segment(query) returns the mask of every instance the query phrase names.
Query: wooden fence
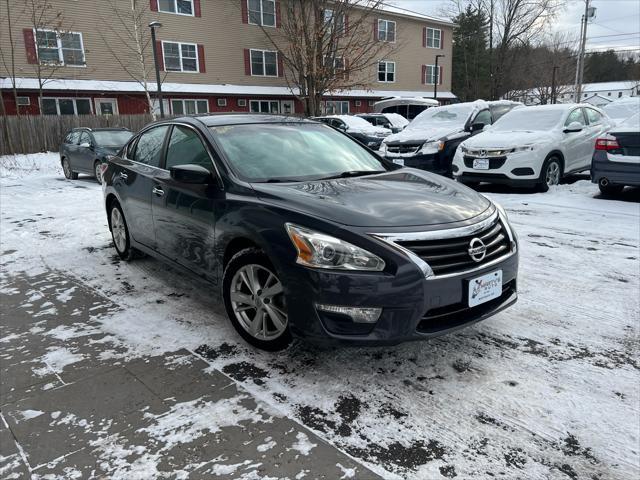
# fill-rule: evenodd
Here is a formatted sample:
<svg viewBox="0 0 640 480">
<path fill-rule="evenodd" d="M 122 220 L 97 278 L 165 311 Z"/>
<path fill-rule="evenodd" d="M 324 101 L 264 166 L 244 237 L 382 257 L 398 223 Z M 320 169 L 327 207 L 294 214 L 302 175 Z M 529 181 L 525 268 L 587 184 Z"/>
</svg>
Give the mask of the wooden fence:
<svg viewBox="0 0 640 480">
<path fill-rule="evenodd" d="M 72 128 L 81 127 L 99 128 L 104 127 L 126 127 L 134 133 L 153 120 L 149 113 L 137 115 L 122 115 L 104 116 L 100 115 L 60 116 L 49 115 L 45 116 L 0 116 L 0 155 L 27 153 L 34 153 L 48 151 L 58 151 L 63 138 Z M 6 134 L 8 133 L 9 141 L 7 141 Z"/>
</svg>

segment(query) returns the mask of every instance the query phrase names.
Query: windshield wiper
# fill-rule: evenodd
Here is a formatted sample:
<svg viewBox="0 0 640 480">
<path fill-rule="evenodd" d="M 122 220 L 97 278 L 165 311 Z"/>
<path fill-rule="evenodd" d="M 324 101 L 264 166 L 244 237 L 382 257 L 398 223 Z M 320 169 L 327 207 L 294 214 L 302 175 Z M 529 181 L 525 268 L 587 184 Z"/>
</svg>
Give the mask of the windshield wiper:
<svg viewBox="0 0 640 480">
<path fill-rule="evenodd" d="M 354 170 L 350 171 L 346 171 L 339 174 L 334 175 L 317 179 L 320 180 L 325 180 L 341 178 L 355 177 L 375 174 L 386 173 L 386 170 L 373 171 L 369 170 Z"/>
</svg>

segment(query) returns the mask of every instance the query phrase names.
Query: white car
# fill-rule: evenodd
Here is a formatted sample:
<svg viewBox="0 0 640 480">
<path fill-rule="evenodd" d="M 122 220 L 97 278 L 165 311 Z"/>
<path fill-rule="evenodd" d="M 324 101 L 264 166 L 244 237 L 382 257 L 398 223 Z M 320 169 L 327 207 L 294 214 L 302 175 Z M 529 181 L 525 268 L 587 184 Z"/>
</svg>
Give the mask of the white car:
<svg viewBox="0 0 640 480">
<path fill-rule="evenodd" d="M 564 175 L 589 170 L 596 139 L 612 126 L 612 122 L 602 110 L 587 104 L 564 104 L 526 107 L 510 111 L 485 131 L 462 142 L 456 152 L 453 163 L 453 173 L 456 180 L 471 186 L 484 182 L 506 184 L 516 186 L 536 187 L 541 191 L 547 191 L 550 186 L 559 184 Z"/>
<path fill-rule="evenodd" d="M 627 97 L 615 100 L 603 107 L 603 111 L 607 114 L 616 125 L 621 124 L 634 115 L 640 112 L 640 97 Z"/>
</svg>

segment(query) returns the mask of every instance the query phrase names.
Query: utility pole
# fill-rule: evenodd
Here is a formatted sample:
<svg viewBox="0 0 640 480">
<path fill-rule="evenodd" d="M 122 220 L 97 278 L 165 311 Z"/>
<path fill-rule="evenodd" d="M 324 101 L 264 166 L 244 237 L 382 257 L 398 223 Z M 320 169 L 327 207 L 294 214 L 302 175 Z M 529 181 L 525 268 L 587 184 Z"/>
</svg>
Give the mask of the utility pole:
<svg viewBox="0 0 640 480">
<path fill-rule="evenodd" d="M 490 0 L 490 7 L 489 22 L 490 20 L 489 29 L 489 73 L 490 87 L 489 100 L 493 100 L 493 92 L 494 88 L 493 87 L 494 83 L 493 78 L 493 26 L 494 4 L 494 0 Z"/>
<path fill-rule="evenodd" d="M 164 119 L 164 110 L 162 94 L 160 73 L 158 61 L 158 56 L 156 38 L 156 29 L 162 27 L 161 23 L 157 21 L 154 21 L 149 24 L 149 28 L 151 29 L 151 36 L 152 48 L 154 59 L 155 72 L 156 76 L 157 92 L 157 98 L 159 103 L 160 117 Z"/>
<path fill-rule="evenodd" d="M 552 104 L 556 104 L 556 73 L 559 68 L 559 67 L 555 65 L 553 66 L 552 75 L 551 98 L 551 102 Z"/>
<path fill-rule="evenodd" d="M 588 20 L 595 16 L 595 8 L 590 7 L 590 0 L 585 0 L 585 11 L 582 17 L 581 24 L 581 41 L 576 70 L 576 78 L 574 90 L 575 95 L 574 99 L 576 103 L 580 103 L 582 96 L 582 88 L 584 69 L 584 61 L 586 42 Z"/>
<path fill-rule="evenodd" d="M 437 90 L 438 84 L 440 80 L 438 62 L 439 64 L 439 58 L 443 58 L 446 56 L 442 54 L 437 54 L 435 57 L 435 66 L 434 79 L 435 77 L 434 84 L 434 97 L 433 95 L 434 100 L 437 100 Z"/>
</svg>

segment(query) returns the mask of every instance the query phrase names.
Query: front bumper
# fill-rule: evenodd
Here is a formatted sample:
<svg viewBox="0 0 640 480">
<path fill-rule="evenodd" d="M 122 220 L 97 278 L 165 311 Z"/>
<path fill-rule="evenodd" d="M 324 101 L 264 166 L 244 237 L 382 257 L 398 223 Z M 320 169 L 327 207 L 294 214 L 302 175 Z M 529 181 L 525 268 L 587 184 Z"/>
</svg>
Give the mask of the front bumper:
<svg viewBox="0 0 640 480">
<path fill-rule="evenodd" d="M 493 158 L 489 160 L 491 168 L 483 170 L 473 169 L 473 157 L 465 157 L 460 148 L 455 153 L 452 170 L 454 178 L 463 182 L 484 182 L 526 187 L 535 186 L 540 180 L 541 169 L 545 158 L 537 151 L 529 151 L 509 153 L 500 158 Z"/>
<path fill-rule="evenodd" d="M 291 331 L 293 335 L 315 343 L 344 343 L 359 345 L 393 345 L 408 341 L 426 339 L 442 335 L 478 322 L 512 305 L 517 298 L 518 253 L 513 251 L 495 264 L 456 276 L 426 278 L 412 262 L 399 266 L 395 274 L 383 273 L 319 271 L 297 266 L 293 286 L 288 297 L 288 307 Z M 503 270 L 503 294 L 498 298 L 470 309 L 467 304 L 469 280 L 496 270 Z M 370 324 L 353 322 L 349 317 L 318 311 L 314 305 L 319 304 L 383 308 L 377 323 Z"/>
<path fill-rule="evenodd" d="M 452 171 L 451 158 L 447 159 L 443 152 L 439 152 L 434 154 L 417 154 L 413 155 L 385 153 L 384 156 L 387 160 L 404 165 L 404 166 L 423 170 L 449 177 L 452 177 Z"/>
</svg>

